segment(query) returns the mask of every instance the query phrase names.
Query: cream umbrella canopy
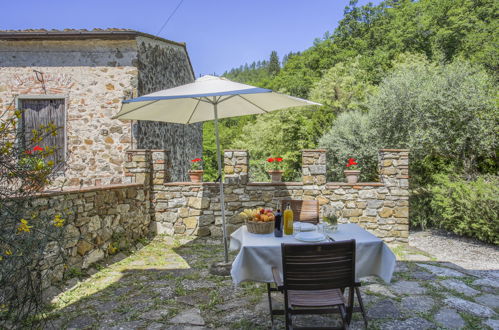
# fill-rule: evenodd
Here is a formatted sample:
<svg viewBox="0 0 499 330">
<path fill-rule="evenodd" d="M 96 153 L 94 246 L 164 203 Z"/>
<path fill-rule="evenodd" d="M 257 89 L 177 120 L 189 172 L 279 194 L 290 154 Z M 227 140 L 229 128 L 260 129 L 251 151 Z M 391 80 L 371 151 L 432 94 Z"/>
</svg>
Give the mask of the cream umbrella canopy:
<svg viewBox="0 0 499 330">
<path fill-rule="evenodd" d="M 223 188 L 221 155 L 219 138 L 218 119 L 224 118 L 267 113 L 272 111 L 301 106 L 319 105 L 321 104 L 275 92 L 269 89 L 260 88 L 231 81 L 221 77 L 207 75 L 197 79 L 195 82 L 145 95 L 137 98 L 123 101 L 121 109 L 113 118 L 118 119 L 158 121 L 185 124 L 214 120 L 217 149 L 217 159 L 220 188 L 220 200 L 222 217 L 224 252 L 225 263 L 228 263 L 228 242 L 226 228 L 224 194 Z"/>
</svg>

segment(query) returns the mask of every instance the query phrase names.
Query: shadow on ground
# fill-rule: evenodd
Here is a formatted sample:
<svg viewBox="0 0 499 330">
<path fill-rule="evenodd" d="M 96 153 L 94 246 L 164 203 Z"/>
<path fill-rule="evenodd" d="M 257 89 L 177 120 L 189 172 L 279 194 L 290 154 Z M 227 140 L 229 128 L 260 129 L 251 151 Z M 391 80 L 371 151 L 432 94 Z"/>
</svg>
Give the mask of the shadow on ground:
<svg viewBox="0 0 499 330">
<path fill-rule="evenodd" d="M 247 283 L 235 288 L 230 278 L 210 274 L 208 270 L 211 263 L 223 260 L 223 249 L 220 240 L 201 238 L 169 237 L 158 236 L 129 255 L 117 254 L 108 266 L 103 263 L 99 271 L 58 296 L 53 306 L 46 329 L 255 329 L 267 329 L 271 327 L 266 296 L 266 285 L 257 283 Z M 368 310 L 370 329 L 425 329 L 442 328 L 493 329 L 499 327 L 499 303 L 498 298 L 499 277 L 477 277 L 471 272 L 450 263 L 441 263 L 424 253 L 404 247 L 393 247 L 394 251 L 400 259 L 392 282 L 389 286 L 376 277 L 363 278 L 363 297 Z M 325 325 L 337 319 L 338 314 L 330 317 L 298 318 L 297 324 Z M 353 329 L 364 328 L 359 316 L 354 316 Z M 277 317 L 276 328 L 284 329 L 283 318 Z"/>
</svg>

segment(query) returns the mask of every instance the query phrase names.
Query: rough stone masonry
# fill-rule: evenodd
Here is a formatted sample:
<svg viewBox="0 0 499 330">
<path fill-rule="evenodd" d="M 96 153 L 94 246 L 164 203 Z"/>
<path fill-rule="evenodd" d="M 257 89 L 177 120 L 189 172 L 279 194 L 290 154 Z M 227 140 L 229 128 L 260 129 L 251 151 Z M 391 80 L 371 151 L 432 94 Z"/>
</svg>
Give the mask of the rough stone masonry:
<svg viewBox="0 0 499 330">
<path fill-rule="evenodd" d="M 243 224 L 237 215 L 245 208 L 272 207 L 281 199 L 317 199 L 321 206 L 328 205 L 337 209 L 340 215 L 340 222 L 349 222 L 358 224 L 387 242 L 407 242 L 409 233 L 409 151 L 404 149 L 383 149 L 379 151 L 380 182 L 365 182 L 350 184 L 339 182 L 326 182 L 326 150 L 302 150 L 302 182 L 256 183 L 248 182 L 248 155 L 246 150 L 226 150 L 224 154 L 225 176 L 225 197 L 229 232 L 233 231 Z M 214 183 L 165 182 L 163 177 L 167 175 L 161 164 L 167 162 L 167 153 L 160 150 L 136 150 L 128 152 L 127 173 L 130 182 L 143 182 L 145 174 L 151 181 L 154 215 L 152 223 L 156 232 L 163 234 L 180 234 L 204 236 L 218 236 L 222 234 L 221 224 L 222 220 L 220 206 L 218 185 Z M 148 153 L 153 155 L 147 158 Z"/>
<path fill-rule="evenodd" d="M 77 30 L 61 31 L 0 31 L 0 115 L 22 106 L 23 99 L 64 100 L 64 128 L 58 132 L 65 135 L 64 150 L 66 166 L 57 176 L 54 187 L 61 185 L 72 187 L 101 185 L 121 183 L 124 176 L 123 165 L 126 150 L 133 147 L 144 148 L 160 148 L 170 150 L 170 180 L 180 181 L 186 180 L 190 159 L 201 156 L 202 148 L 202 129 L 200 125 L 182 125 L 154 122 L 134 122 L 132 126 L 130 121 L 111 119 L 119 110 L 123 100 L 160 90 L 177 86 L 194 81 L 194 75 L 185 45 L 135 31 L 114 30 L 84 31 Z"/>
</svg>

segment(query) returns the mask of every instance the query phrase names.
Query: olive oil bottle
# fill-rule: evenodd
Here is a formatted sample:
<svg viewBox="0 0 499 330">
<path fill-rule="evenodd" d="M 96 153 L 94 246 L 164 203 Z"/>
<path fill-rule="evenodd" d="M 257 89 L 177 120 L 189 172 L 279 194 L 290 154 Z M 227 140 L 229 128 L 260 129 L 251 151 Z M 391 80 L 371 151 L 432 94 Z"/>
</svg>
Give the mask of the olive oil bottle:
<svg viewBox="0 0 499 330">
<path fill-rule="evenodd" d="M 293 212 L 290 206 L 290 203 L 287 203 L 286 209 L 283 214 L 284 222 L 284 234 L 287 235 L 292 235 L 293 233 Z"/>
</svg>

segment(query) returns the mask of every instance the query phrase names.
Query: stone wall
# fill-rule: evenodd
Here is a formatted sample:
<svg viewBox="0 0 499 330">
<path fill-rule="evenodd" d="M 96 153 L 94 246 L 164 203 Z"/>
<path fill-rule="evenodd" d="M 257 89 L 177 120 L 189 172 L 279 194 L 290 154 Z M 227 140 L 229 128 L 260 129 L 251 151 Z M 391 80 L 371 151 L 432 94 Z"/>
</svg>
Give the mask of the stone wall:
<svg viewBox="0 0 499 330">
<path fill-rule="evenodd" d="M 63 185 L 71 187 L 118 184 L 124 181 L 123 163 L 126 149 L 131 149 L 132 142 L 142 148 L 168 148 L 171 153 L 171 173 L 175 180 L 183 180 L 190 159 L 202 153 L 202 132 L 200 124 L 187 127 L 154 123 L 148 124 L 134 131 L 138 134 L 132 139 L 131 122 L 111 119 L 120 109 L 122 100 L 137 96 L 140 92 L 144 93 L 193 81 L 194 76 L 184 45 L 137 36 L 125 40 L 101 39 L 75 39 L 53 40 L 49 38 L 32 40 L 0 40 L 0 115 L 15 110 L 19 98 L 30 96 L 61 98 L 65 100 L 66 167 L 55 180 L 54 187 Z"/>
<path fill-rule="evenodd" d="M 51 95 L 55 98 L 65 98 L 66 124 L 65 132 L 67 145 L 65 174 L 57 178 L 55 185 L 59 185 L 66 179 L 66 186 L 87 186 L 97 184 L 120 184 L 123 176 L 123 166 L 124 150 L 130 146 L 130 124 L 123 121 L 111 119 L 119 110 L 124 96 L 132 90 L 136 80 L 137 69 L 131 66 L 115 67 L 37 67 L 20 68 L 10 67 L 0 68 L 0 113 L 4 109 L 13 110 L 16 106 L 16 98 L 25 95 Z M 32 70 L 43 72 L 44 81 L 43 85 L 36 77 L 36 73 Z"/>
<path fill-rule="evenodd" d="M 138 46 L 138 67 L 139 71 L 138 82 L 138 94 L 142 95 L 169 88 L 193 82 L 194 76 L 189 59 L 184 48 L 178 45 L 168 44 L 144 37 L 137 38 Z M 174 181 L 186 181 L 188 177 L 187 171 L 189 170 L 190 160 L 202 156 L 202 123 L 187 125 L 160 122 L 144 121 L 138 121 L 136 130 L 137 148 L 142 149 L 168 149 L 170 153 L 170 164 L 175 165 L 169 168 L 169 180 Z"/>
<path fill-rule="evenodd" d="M 65 221 L 65 252 L 68 258 L 67 263 L 67 269 L 86 269 L 92 264 L 128 246 L 140 238 L 145 237 L 150 231 L 151 214 L 150 193 L 149 186 L 142 184 L 121 184 L 116 185 L 53 193 L 44 193 L 34 200 L 30 208 L 36 209 L 42 215 L 52 216 L 56 214 L 62 214 Z M 65 270 L 63 264 L 53 267 L 47 262 L 46 269 L 47 275 L 44 279 L 44 286 L 46 287 L 62 279 Z"/>
<path fill-rule="evenodd" d="M 245 150 L 225 150 L 225 198 L 229 233 L 243 224 L 237 214 L 244 209 L 257 207 L 274 208 L 281 199 L 317 199 L 322 207 L 327 205 L 336 209 L 342 223 L 350 222 L 358 224 L 388 242 L 407 242 L 409 222 L 408 183 L 408 168 L 409 154 L 408 150 L 383 149 L 379 151 L 380 182 L 366 182 L 351 184 L 340 182 L 326 182 L 326 150 L 304 150 L 302 160 L 302 182 L 268 183 L 255 183 L 247 182 L 248 174 L 248 156 Z M 202 236 L 218 236 L 222 234 L 221 225 L 222 219 L 221 215 L 218 184 L 212 183 L 164 182 L 160 179 L 156 179 L 152 187 L 152 200 L 155 211 L 154 224 L 156 232 L 167 234 L 192 234 Z M 139 166 L 130 161 L 126 165 L 130 171 L 141 170 L 154 172 L 151 159 L 151 165 L 146 166 L 146 162 Z M 142 150 L 137 153 L 152 153 Z M 168 153 L 162 153 L 166 158 Z"/>
</svg>

